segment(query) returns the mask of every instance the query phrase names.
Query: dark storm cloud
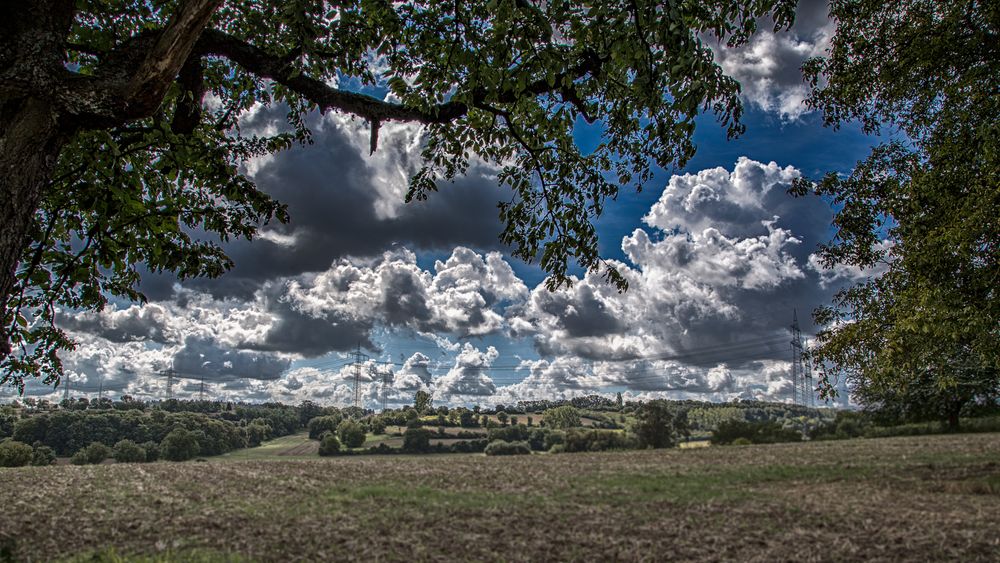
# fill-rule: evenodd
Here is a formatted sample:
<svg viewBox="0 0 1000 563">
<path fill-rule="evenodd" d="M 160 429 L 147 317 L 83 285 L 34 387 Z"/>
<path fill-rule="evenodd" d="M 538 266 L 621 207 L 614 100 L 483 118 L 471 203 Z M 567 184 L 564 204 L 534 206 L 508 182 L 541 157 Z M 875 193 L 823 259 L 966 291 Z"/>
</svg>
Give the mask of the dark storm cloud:
<svg viewBox="0 0 1000 563">
<path fill-rule="evenodd" d="M 350 122 L 337 124 L 331 118 L 310 117 L 314 144 L 290 149 L 256 166 L 254 178 L 259 188 L 288 206 L 290 223 L 265 226 L 266 235 L 251 242 L 240 240 L 223 244 L 228 255 L 235 261 L 235 268 L 217 280 L 192 280 L 184 285 L 208 291 L 217 296 L 234 296 L 247 299 L 266 280 L 324 270 L 335 260 L 346 256 L 365 257 L 376 256 L 397 243 L 412 250 L 450 251 L 455 245 L 469 245 L 485 249 L 501 247 L 497 237 L 501 230 L 496 207 L 498 201 L 507 197 L 487 170 L 473 164 L 468 174 L 453 183 L 440 182 L 440 190 L 425 201 L 403 202 L 407 177 L 419 167 L 418 151 L 399 134 L 394 137 L 383 133 L 378 153 L 372 158 L 365 157 L 350 130 Z M 172 280 L 146 274 L 142 289 L 153 299 L 169 299 Z M 243 127 L 249 132 L 284 114 L 284 108 L 258 111 Z"/>
<path fill-rule="evenodd" d="M 243 349 L 297 354 L 307 357 L 318 357 L 332 351 L 342 351 L 352 349 L 360 345 L 372 351 L 378 348 L 370 339 L 370 332 L 374 325 L 374 319 L 370 317 L 352 317 L 331 312 L 316 316 L 301 311 L 293 307 L 289 299 L 284 298 L 283 292 L 284 286 L 280 284 L 271 284 L 264 289 L 266 310 L 277 319 L 260 342 L 247 342 L 240 345 Z"/>
<path fill-rule="evenodd" d="M 101 312 L 86 311 L 61 317 L 59 321 L 61 327 L 68 330 L 92 334 L 117 343 L 140 341 L 150 341 L 165 344 L 168 340 L 165 334 L 166 328 L 166 313 L 163 308 L 156 305 L 150 305 L 145 307 L 133 306 L 123 310 L 112 309 Z"/>
<path fill-rule="evenodd" d="M 211 381 L 228 381 L 240 379 L 276 380 L 290 365 L 290 361 L 272 354 L 258 352 L 238 350 L 220 347 L 216 342 L 191 336 L 187 338 L 184 345 L 173 357 L 173 369 L 182 377 L 202 378 Z"/>
</svg>

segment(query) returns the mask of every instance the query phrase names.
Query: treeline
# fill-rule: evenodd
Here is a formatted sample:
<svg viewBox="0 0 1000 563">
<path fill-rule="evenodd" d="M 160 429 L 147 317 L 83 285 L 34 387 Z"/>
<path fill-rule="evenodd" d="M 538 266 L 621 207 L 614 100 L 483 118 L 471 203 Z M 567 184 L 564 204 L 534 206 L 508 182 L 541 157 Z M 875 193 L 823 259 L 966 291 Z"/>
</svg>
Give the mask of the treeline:
<svg viewBox="0 0 1000 563">
<path fill-rule="evenodd" d="M 74 462 L 95 463 L 109 457 L 131 461 L 150 461 L 160 458 L 179 460 L 200 456 L 212 456 L 243 448 L 259 446 L 265 440 L 294 433 L 307 426 L 310 419 L 342 411 L 305 402 L 296 407 L 274 403 L 257 405 L 225 402 L 169 400 L 152 404 L 127 398 L 117 401 L 68 400 L 56 406 L 50 403 L 25 401 L 24 406 L 0 408 L 0 438 L 11 460 L 22 460 L 25 450 L 19 444 L 44 453 L 51 451 L 53 456 L 74 456 Z M 134 445 L 143 449 L 141 456 Z"/>
</svg>

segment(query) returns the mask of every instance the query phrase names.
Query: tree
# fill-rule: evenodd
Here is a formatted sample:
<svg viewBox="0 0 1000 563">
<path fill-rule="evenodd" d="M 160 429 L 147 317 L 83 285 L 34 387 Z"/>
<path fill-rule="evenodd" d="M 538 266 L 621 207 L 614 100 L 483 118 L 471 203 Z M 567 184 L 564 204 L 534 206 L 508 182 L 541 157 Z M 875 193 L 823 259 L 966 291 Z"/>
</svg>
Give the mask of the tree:
<svg viewBox="0 0 1000 563">
<path fill-rule="evenodd" d="M 829 56 L 808 61 L 804 69 L 815 89 L 808 103 L 821 110 L 827 123 L 835 127 L 846 121 L 859 120 L 867 132 L 876 133 L 885 125 L 897 129 L 902 137 L 879 145 L 847 178 L 829 174 L 817 184 L 799 183 L 799 194 L 811 189 L 834 201 L 836 238 L 821 250 L 822 260 L 827 267 L 868 269 L 872 278 L 837 294 L 833 305 L 815 312 L 817 322 L 827 327 L 819 335 L 813 358 L 821 373 L 820 387 L 827 396 L 835 394 L 838 381 L 845 378 L 854 396 L 868 408 L 906 420 L 937 418 L 957 428 L 960 414 L 971 405 L 994 403 L 1000 394 L 1000 308 L 998 247 L 1000 243 L 1000 104 L 996 77 L 1000 75 L 1000 19 L 994 2 L 905 0 L 888 6 L 872 0 L 832 1 L 830 14 L 838 21 Z"/>
<path fill-rule="evenodd" d="M 689 432 L 686 412 L 671 407 L 670 402 L 659 400 L 654 400 L 643 403 L 636 412 L 636 420 L 633 430 L 638 438 L 640 447 L 645 448 L 670 448 L 675 446 L 680 437 L 688 436 Z"/>
<path fill-rule="evenodd" d="M 336 455 L 340 450 L 340 442 L 335 434 L 331 432 L 326 432 L 321 438 L 318 452 L 320 456 L 329 456 Z"/>
<path fill-rule="evenodd" d="M 581 422 L 579 412 L 575 407 L 567 405 L 545 410 L 543 420 L 546 426 L 555 429 L 566 429 L 580 426 Z"/>
<path fill-rule="evenodd" d="M 509 418 L 507 413 L 503 410 L 499 410 L 496 414 L 498 420 L 502 426 L 506 426 Z"/>
<path fill-rule="evenodd" d="M 120 463 L 141 463 L 146 461 L 147 457 L 146 451 L 142 447 L 131 440 L 123 439 L 114 444 L 113 451 L 113 456 L 116 461 Z"/>
<path fill-rule="evenodd" d="M 77 0 L 39 0 L 7 4 L 0 27 L 0 254 L 0 355 L 5 379 L 20 385 L 25 377 L 45 375 L 45 382 L 57 382 L 61 368 L 57 351 L 72 344 L 56 323 L 55 308 L 101 309 L 110 295 L 141 301 L 145 297 L 136 289 L 139 267 L 187 276 L 217 276 L 232 265 L 217 243 L 188 234 L 195 227 L 221 239 L 254 236 L 262 222 L 287 220 L 286 211 L 238 171 L 241 161 L 310 140 L 304 119 L 309 111 L 340 111 L 370 123 L 372 152 L 377 149 L 380 125 L 391 120 L 422 125 L 424 166 L 412 177 L 407 199 L 421 199 L 466 171 L 473 156 L 499 167 L 498 180 L 512 189 L 512 198 L 499 206 L 504 229 L 499 238 L 524 260 L 539 259 L 551 288 L 566 283 L 572 260 L 588 270 L 604 268 L 604 276 L 624 290 L 625 278 L 599 258 L 594 220 L 623 184 L 640 186 L 651 177 L 651 166 L 682 166 L 693 156 L 695 117 L 710 108 L 731 137 L 742 131 L 738 83 L 716 66 L 703 38 L 710 35 L 734 45 L 747 41 L 759 17 L 770 14 L 778 27 L 791 25 L 795 0 L 719 0 L 670 4 L 639 0 L 590 3 L 536 3 L 524 0 L 406 3 L 179 0 L 172 2 Z M 292 133 L 247 138 L 236 127 L 240 113 L 255 104 L 286 104 Z M 577 148 L 572 135 L 579 120 L 602 124 L 607 139 L 589 154 Z M 331 85 L 354 82 L 391 95 L 385 99 Z M 217 103 L 208 109 L 201 104 L 209 92 Z"/>
<path fill-rule="evenodd" d="M 364 444 L 366 436 L 365 428 L 359 422 L 348 419 L 343 421 L 337 426 L 336 433 L 341 443 L 345 446 L 351 448 L 359 447 Z"/>
<path fill-rule="evenodd" d="M 7 439 L 0 442 L 0 467 L 19 467 L 27 465 L 32 461 L 34 455 L 34 451 L 30 445 L 14 440 Z"/>
<path fill-rule="evenodd" d="M 431 407 L 431 395 L 427 392 L 423 390 L 419 390 L 415 393 L 414 402 L 414 409 L 418 414 L 422 414 Z"/>
<path fill-rule="evenodd" d="M 402 449 L 407 452 L 416 453 L 421 453 L 429 451 L 430 447 L 430 432 L 423 428 L 409 428 L 404 432 Z"/>
<path fill-rule="evenodd" d="M 159 454 L 161 458 L 170 461 L 185 461 L 193 458 L 199 454 L 201 448 L 196 436 L 194 433 L 182 427 L 176 427 L 167 434 L 160 443 Z"/>
</svg>

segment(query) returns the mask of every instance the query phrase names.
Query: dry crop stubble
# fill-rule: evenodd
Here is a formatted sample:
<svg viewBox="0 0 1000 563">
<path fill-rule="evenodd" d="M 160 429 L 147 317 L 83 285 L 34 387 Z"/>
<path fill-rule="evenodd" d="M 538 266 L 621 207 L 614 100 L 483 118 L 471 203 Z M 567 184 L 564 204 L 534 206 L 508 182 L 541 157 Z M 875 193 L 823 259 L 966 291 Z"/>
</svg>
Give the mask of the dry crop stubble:
<svg viewBox="0 0 1000 563">
<path fill-rule="evenodd" d="M 679 450 L 521 456 L 506 458 L 470 455 L 374 456 L 297 460 L 280 457 L 207 463 L 47 467 L 3 470 L 9 486 L 0 491 L 0 539 L 19 559 L 44 560 L 114 552 L 184 560 L 195 555 L 213 560 L 235 555 L 252 560 L 305 559 L 451 560 L 718 559 L 763 560 L 926 559 L 1000 560 L 1000 435 L 980 434 Z"/>
</svg>

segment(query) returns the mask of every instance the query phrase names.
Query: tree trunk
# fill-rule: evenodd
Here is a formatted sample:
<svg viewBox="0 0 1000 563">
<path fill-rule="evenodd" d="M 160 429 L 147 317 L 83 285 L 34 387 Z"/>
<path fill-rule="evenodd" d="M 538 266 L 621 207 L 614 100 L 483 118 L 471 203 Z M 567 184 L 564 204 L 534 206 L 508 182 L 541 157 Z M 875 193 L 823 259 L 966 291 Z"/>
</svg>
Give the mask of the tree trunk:
<svg viewBox="0 0 1000 563">
<path fill-rule="evenodd" d="M 29 242 L 30 227 L 46 186 L 50 180 L 60 151 L 65 139 L 58 126 L 55 109 L 48 102 L 30 97 L 0 99 L 0 312 L 0 361 L 10 353 L 10 346 L 8 330 L 13 319 L 15 276 L 19 260 L 25 247 Z"/>
</svg>

